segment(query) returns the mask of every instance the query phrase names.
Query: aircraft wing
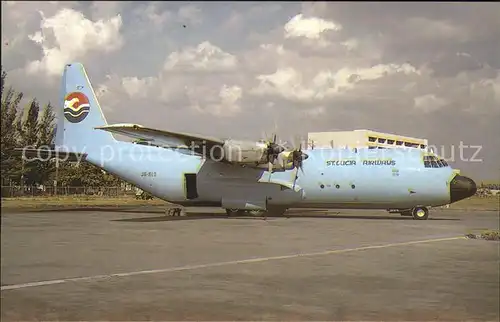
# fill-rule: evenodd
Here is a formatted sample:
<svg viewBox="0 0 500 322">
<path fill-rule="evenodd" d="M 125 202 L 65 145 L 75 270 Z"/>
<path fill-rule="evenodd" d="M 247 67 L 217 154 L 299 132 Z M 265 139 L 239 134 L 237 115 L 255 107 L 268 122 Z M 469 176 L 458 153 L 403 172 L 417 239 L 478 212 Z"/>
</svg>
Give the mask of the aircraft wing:
<svg viewBox="0 0 500 322">
<path fill-rule="evenodd" d="M 201 153 L 202 144 L 206 146 L 207 151 L 210 151 L 210 148 L 216 145 L 223 145 L 224 141 L 216 138 L 201 136 L 200 135 L 160 130 L 146 127 L 136 124 L 115 124 L 97 127 L 95 128 L 113 133 L 119 134 L 149 142 L 149 144 L 166 147 L 182 147 L 191 148 L 193 144 L 200 147 L 194 149 L 195 152 Z"/>
</svg>

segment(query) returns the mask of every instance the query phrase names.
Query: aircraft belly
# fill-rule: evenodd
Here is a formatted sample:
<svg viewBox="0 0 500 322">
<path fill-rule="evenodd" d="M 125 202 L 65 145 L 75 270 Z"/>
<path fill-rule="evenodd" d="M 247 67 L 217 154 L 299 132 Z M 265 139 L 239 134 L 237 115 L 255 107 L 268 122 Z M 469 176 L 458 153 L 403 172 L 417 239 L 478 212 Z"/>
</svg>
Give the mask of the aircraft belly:
<svg viewBox="0 0 500 322">
<path fill-rule="evenodd" d="M 286 189 L 282 190 L 280 185 L 233 179 L 219 178 L 218 179 L 202 180 L 199 186 L 200 199 L 214 201 L 222 201 L 224 208 L 224 204 L 230 205 L 235 208 L 236 203 L 242 205 L 246 203 L 253 205 L 248 207 L 262 207 L 262 205 L 285 205 L 300 202 L 301 198 L 301 193 Z"/>
</svg>

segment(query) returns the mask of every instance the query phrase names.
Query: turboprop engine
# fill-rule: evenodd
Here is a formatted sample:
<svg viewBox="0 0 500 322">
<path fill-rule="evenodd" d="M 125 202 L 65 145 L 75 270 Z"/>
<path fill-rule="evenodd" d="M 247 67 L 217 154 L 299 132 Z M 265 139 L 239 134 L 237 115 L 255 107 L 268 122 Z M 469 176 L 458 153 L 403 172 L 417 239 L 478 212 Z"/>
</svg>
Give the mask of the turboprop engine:
<svg viewBox="0 0 500 322">
<path fill-rule="evenodd" d="M 281 147 L 271 150 L 266 143 L 256 142 L 251 142 L 233 141 L 224 145 L 225 159 L 230 162 L 236 163 L 245 166 L 266 170 L 270 172 L 279 171 L 291 170 L 295 168 L 300 169 L 302 168 L 302 162 L 309 157 L 299 149 L 285 151 L 285 148 Z"/>
<path fill-rule="evenodd" d="M 276 135 L 274 135 L 273 139 L 267 142 L 263 141 L 259 142 L 253 141 L 225 140 L 222 149 L 223 157 L 226 161 L 256 168 L 266 169 L 270 172 L 275 171 L 282 171 L 302 167 L 302 161 L 307 159 L 307 155 L 301 151 L 301 147 L 297 150 L 288 150 L 282 145 L 276 143 Z"/>
<path fill-rule="evenodd" d="M 274 162 L 279 154 L 285 150 L 285 148 L 273 142 L 267 142 L 246 141 L 226 140 L 223 146 L 224 159 L 230 162 L 252 165 L 266 164 L 269 162 Z"/>
</svg>

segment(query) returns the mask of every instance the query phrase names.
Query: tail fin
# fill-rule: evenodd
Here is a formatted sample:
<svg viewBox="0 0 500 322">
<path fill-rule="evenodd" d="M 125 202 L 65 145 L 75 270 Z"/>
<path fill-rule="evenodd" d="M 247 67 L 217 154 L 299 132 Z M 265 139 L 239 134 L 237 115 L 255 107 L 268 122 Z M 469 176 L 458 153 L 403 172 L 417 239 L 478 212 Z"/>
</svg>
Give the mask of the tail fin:
<svg viewBox="0 0 500 322">
<path fill-rule="evenodd" d="M 93 149 L 108 145 L 114 144 L 116 141 L 111 133 L 95 129 L 94 127 L 108 125 L 96 97 L 83 65 L 79 63 L 72 63 L 65 66 L 62 79 L 61 98 L 60 104 L 56 114 L 58 119 L 57 124 L 55 143 L 56 146 L 70 152 L 83 153 Z"/>
</svg>

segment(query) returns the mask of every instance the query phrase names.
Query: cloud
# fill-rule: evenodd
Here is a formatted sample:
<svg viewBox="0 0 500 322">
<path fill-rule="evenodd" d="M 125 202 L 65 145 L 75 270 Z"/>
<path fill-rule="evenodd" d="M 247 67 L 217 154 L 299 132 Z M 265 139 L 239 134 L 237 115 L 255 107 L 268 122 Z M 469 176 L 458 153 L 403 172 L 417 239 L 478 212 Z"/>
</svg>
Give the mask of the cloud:
<svg viewBox="0 0 500 322">
<path fill-rule="evenodd" d="M 471 82 L 469 86 L 468 98 L 469 106 L 466 110 L 470 112 L 476 113 L 487 114 L 497 114 L 498 117 L 500 117 L 500 71 L 498 71 L 496 78 L 492 79 L 481 79 Z"/>
<path fill-rule="evenodd" d="M 235 85 L 229 86 L 225 84 L 219 89 L 218 93 L 209 88 L 200 88 L 188 91 L 188 95 L 193 109 L 204 114 L 207 113 L 221 117 L 225 117 L 232 116 L 242 108 L 239 104 L 243 92 L 241 87 Z M 203 103 L 199 98 L 203 97 Z"/>
<path fill-rule="evenodd" d="M 496 167 L 500 152 L 497 144 L 483 138 L 498 133 L 500 58 L 497 45 L 500 34 L 499 6 L 493 3 L 372 3 L 326 2 L 254 3 L 250 2 L 210 4 L 199 3 L 133 2 L 2 2 L 2 64 L 13 86 L 42 101 L 58 101 L 60 84 L 55 83 L 67 59 L 84 62 L 109 122 L 135 122 L 159 128 L 239 138 L 259 137 L 260 131 L 271 129 L 275 121 L 281 125 L 279 136 L 304 135 L 308 132 L 365 128 L 427 138 L 434 144 L 458 146 L 459 141 L 483 146 L 483 163 L 457 162 L 456 166 L 479 177 L 486 177 Z"/>
<path fill-rule="evenodd" d="M 368 81 L 372 81 L 398 73 L 407 74 L 419 74 L 420 72 L 414 67 L 408 64 L 399 65 L 395 64 L 385 65 L 380 64 L 366 68 L 353 68 L 345 67 L 336 71 L 326 70 L 321 70 L 308 80 L 305 80 L 303 74 L 299 71 L 291 67 L 279 69 L 273 74 L 256 76 L 260 84 L 251 92 L 256 95 L 276 95 L 292 101 L 322 101 L 329 98 L 337 97 L 354 89 L 362 83 Z"/>
<path fill-rule="evenodd" d="M 148 77 L 140 79 L 136 77 L 124 77 L 121 81 L 123 87 L 126 93 L 132 98 L 143 98 L 147 96 L 149 88 L 154 85 L 157 80 L 153 77 Z"/>
<path fill-rule="evenodd" d="M 414 98 L 414 107 L 422 111 L 423 112 L 430 112 L 438 109 L 442 107 L 448 103 L 445 99 L 440 98 L 433 94 L 427 94 Z"/>
<path fill-rule="evenodd" d="M 315 118 L 320 117 L 326 113 L 326 110 L 324 106 L 317 106 L 319 107 L 314 107 L 309 109 L 305 109 L 300 111 L 305 117 L 311 117 Z"/>
<path fill-rule="evenodd" d="M 229 71 L 234 69 L 237 64 L 237 58 L 229 53 L 224 52 L 221 48 L 211 44 L 209 41 L 201 42 L 197 47 L 190 47 L 178 52 L 174 52 L 170 54 L 164 64 L 164 70 L 198 71 L 213 72 L 216 71 Z"/>
<path fill-rule="evenodd" d="M 174 14 L 170 11 L 166 10 L 162 10 L 160 6 L 161 2 L 152 1 L 154 2 L 148 2 L 147 6 L 144 4 L 134 9 L 134 14 L 140 18 L 140 22 L 145 25 L 149 24 L 156 28 L 162 28 L 169 21 L 174 19 Z"/>
<path fill-rule="evenodd" d="M 319 39 L 321 34 L 326 31 L 332 30 L 337 31 L 342 29 L 342 26 L 334 22 L 314 17 L 310 18 L 304 18 L 302 14 L 298 14 L 291 19 L 284 27 L 285 33 L 285 38 L 303 37 L 313 39 Z"/>
<path fill-rule="evenodd" d="M 197 7 L 193 5 L 182 6 L 178 11 L 178 14 L 180 21 L 186 24 L 191 25 L 198 25 L 202 23 L 203 22 L 203 18 L 201 10 Z"/>
<path fill-rule="evenodd" d="M 40 12 L 42 16 L 41 29 L 28 37 L 41 46 L 43 51 L 43 57 L 39 60 L 31 61 L 27 66 L 27 71 L 31 73 L 44 72 L 51 76 L 60 75 L 65 64 L 76 59 L 80 59 L 90 52 L 110 52 L 118 49 L 123 45 L 123 40 L 120 34 L 120 29 L 122 25 L 122 20 L 120 14 L 107 20 L 99 20 L 94 22 L 84 17 L 83 13 L 70 9 L 61 9 L 54 16 L 47 18 Z"/>
<path fill-rule="evenodd" d="M 123 10 L 123 7 L 128 3 L 117 1 L 92 1 L 90 5 L 90 15 L 91 19 L 95 21 L 95 20 L 108 19 L 113 17 Z"/>
<path fill-rule="evenodd" d="M 345 46 L 349 51 L 356 49 L 359 47 L 359 41 L 356 39 L 352 38 L 342 42 L 341 41 L 341 45 Z"/>
<path fill-rule="evenodd" d="M 403 28 L 404 30 L 409 32 L 411 31 L 413 39 L 420 38 L 420 40 L 436 40 L 445 39 L 457 42 L 463 42 L 470 39 L 469 31 L 465 28 L 459 25 L 449 21 L 439 20 L 435 20 L 423 17 L 414 17 L 407 20 Z"/>
</svg>

